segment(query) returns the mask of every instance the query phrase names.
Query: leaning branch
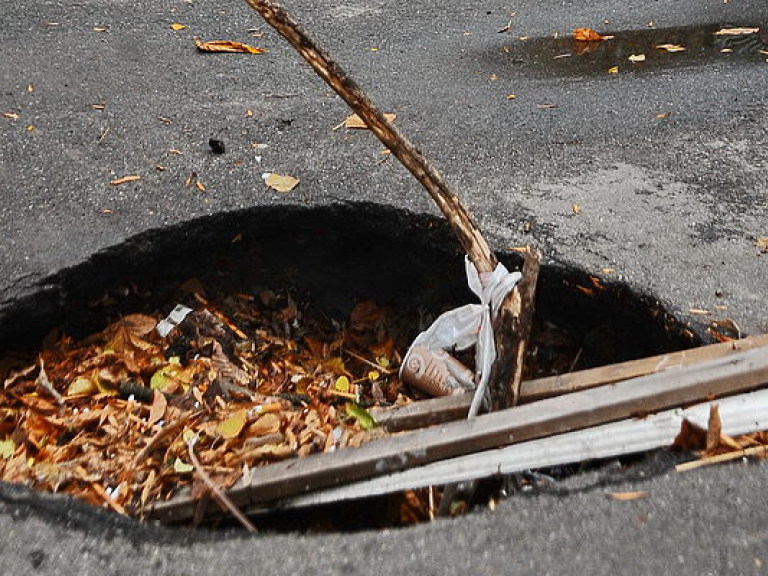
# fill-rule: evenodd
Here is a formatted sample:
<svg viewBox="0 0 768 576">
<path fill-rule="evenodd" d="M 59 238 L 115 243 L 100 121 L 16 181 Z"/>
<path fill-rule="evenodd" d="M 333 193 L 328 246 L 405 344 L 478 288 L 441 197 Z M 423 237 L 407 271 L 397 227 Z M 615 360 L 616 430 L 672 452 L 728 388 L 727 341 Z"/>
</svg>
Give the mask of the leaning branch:
<svg viewBox="0 0 768 576">
<path fill-rule="evenodd" d="M 245 0 L 270 25 L 290 43 L 318 74 L 350 107 L 366 124 L 376 136 L 398 159 L 425 188 L 447 219 L 467 255 L 480 273 L 492 272 L 496 265 L 496 258 L 470 216 L 459 201 L 458 197 L 441 175 L 418 150 L 384 115 L 361 89 L 329 55 L 325 53 L 289 14 L 286 10 L 271 0 Z"/>
</svg>

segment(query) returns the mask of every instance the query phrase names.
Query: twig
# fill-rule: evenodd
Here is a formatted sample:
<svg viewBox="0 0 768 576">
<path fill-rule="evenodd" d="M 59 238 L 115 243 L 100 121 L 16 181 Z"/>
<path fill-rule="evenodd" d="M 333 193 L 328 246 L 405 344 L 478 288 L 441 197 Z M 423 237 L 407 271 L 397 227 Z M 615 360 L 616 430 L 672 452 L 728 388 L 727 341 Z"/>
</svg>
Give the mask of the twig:
<svg viewBox="0 0 768 576">
<path fill-rule="evenodd" d="M 349 350 L 344 349 L 343 352 L 364 363 L 374 368 L 378 371 L 388 375 L 396 372 L 390 369 L 385 368 L 369 360 L 364 357 Z"/>
<path fill-rule="evenodd" d="M 40 358 L 40 369 L 38 377 L 36 380 L 36 384 L 38 385 L 54 398 L 59 405 L 64 405 L 65 403 L 64 397 L 54 388 L 48 377 L 44 367 L 44 362 L 42 358 Z"/>
<path fill-rule="evenodd" d="M 698 460 L 683 463 L 676 466 L 676 472 L 682 472 L 687 471 L 701 467 L 725 462 L 741 458 L 756 456 L 768 455 L 768 445 L 762 445 L 708 457 Z"/>
<path fill-rule="evenodd" d="M 496 259 L 485 240 L 454 192 L 441 175 L 400 131 L 386 119 L 381 111 L 377 109 L 371 100 L 335 61 L 331 59 L 279 4 L 271 0 L 245 0 L 270 25 L 289 42 L 312 67 L 315 71 L 350 107 L 366 124 L 378 139 L 385 145 L 425 188 L 448 220 L 462 247 L 480 273 L 492 272 L 496 265 Z"/>
<path fill-rule="evenodd" d="M 197 436 L 187 443 L 189 457 L 191 462 L 202 481 L 204 482 L 218 502 L 232 514 L 242 525 L 246 530 L 252 533 L 258 532 L 256 528 L 244 514 L 237 507 L 221 490 L 205 471 L 195 453 L 194 448 L 197 438 Z"/>
</svg>

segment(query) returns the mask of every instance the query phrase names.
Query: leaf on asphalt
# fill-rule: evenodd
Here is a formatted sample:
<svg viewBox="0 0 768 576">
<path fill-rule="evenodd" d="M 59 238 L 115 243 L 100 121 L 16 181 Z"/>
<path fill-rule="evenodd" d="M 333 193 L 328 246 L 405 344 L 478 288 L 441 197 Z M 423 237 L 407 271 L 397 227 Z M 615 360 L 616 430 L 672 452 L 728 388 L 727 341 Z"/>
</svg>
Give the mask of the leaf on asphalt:
<svg viewBox="0 0 768 576">
<path fill-rule="evenodd" d="M 12 119 L 14 120 L 19 118 L 19 114 L 15 113 L 7 112 L 5 112 L 1 115 L 5 118 Z"/>
<path fill-rule="evenodd" d="M 656 46 L 657 49 L 666 51 L 671 53 L 682 52 L 688 49 L 684 46 L 676 44 L 661 44 Z"/>
<path fill-rule="evenodd" d="M 170 26 L 171 30 L 178 31 L 186 29 L 186 25 L 185 25 L 178 23 L 172 23 Z"/>
<path fill-rule="evenodd" d="M 715 32 L 714 31 L 714 35 L 741 35 L 754 34 L 758 32 L 760 28 L 742 27 L 737 27 L 735 28 L 723 28 Z"/>
<path fill-rule="evenodd" d="M 600 34 L 594 30 L 590 28 L 578 28 L 573 31 L 574 40 L 579 41 L 584 41 L 588 42 L 608 40 L 613 38 L 613 36 L 605 36 Z"/>
<path fill-rule="evenodd" d="M 282 175 L 274 173 L 264 173 L 262 176 L 267 186 L 279 192 L 289 192 L 299 185 L 299 179 L 289 175 Z"/>
<path fill-rule="evenodd" d="M 627 492 L 622 492 L 610 493 L 610 497 L 615 500 L 620 501 L 630 501 L 645 498 L 650 494 L 646 491 L 629 491 Z"/>
<path fill-rule="evenodd" d="M 607 70 L 608 74 L 615 75 L 619 73 L 619 66 L 614 66 L 610 68 Z"/>
<path fill-rule="evenodd" d="M 136 181 L 141 179 L 141 175 L 125 175 L 127 176 L 120 177 L 113 180 L 109 183 L 113 186 L 116 186 Z"/>
<path fill-rule="evenodd" d="M 756 239 L 755 245 L 760 251 L 764 253 L 768 253 L 768 236 L 761 236 Z"/>
<path fill-rule="evenodd" d="M 628 60 L 634 63 L 641 62 L 645 62 L 646 58 L 645 54 L 633 54 L 628 57 Z"/>
<path fill-rule="evenodd" d="M 232 41 L 220 40 L 204 42 L 198 37 L 194 37 L 194 42 L 199 51 L 217 53 L 241 53 L 260 54 L 266 51 L 243 43 Z"/>
<path fill-rule="evenodd" d="M 217 427 L 217 432 L 222 438 L 227 439 L 237 438 L 245 426 L 247 419 L 247 414 L 245 409 L 241 409 L 236 412 L 225 420 L 219 423 Z"/>
<path fill-rule="evenodd" d="M 356 114 L 351 114 L 345 119 L 343 124 L 345 128 L 350 129 L 358 129 L 363 130 L 368 129 L 368 125 Z M 385 119 L 389 122 L 393 122 L 396 118 L 396 114 L 392 113 L 385 113 L 384 115 Z"/>
<path fill-rule="evenodd" d="M 581 213 L 582 209 L 581 205 L 577 203 L 574 203 L 572 206 L 572 210 L 575 215 L 577 215 Z"/>
</svg>

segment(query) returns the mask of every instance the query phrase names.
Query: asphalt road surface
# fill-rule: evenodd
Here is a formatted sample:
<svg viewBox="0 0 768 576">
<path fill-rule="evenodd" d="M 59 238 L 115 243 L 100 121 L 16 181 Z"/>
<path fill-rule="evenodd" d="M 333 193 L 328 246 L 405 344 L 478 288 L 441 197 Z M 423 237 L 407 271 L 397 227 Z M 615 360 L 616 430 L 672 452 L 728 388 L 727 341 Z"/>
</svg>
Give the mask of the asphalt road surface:
<svg viewBox="0 0 768 576">
<path fill-rule="evenodd" d="M 532 243 L 551 261 L 575 266 L 658 297 L 683 321 L 700 331 L 715 317 L 731 318 L 744 333 L 768 332 L 768 258 L 755 243 L 768 234 L 768 118 L 768 56 L 758 34 L 737 38 L 714 35 L 720 28 L 768 26 L 768 5 L 759 0 L 612 0 L 443 3 L 430 0 L 341 2 L 296 0 L 286 6 L 374 98 L 450 180 L 496 249 Z M 76 3 L 0 1 L 0 316 L 51 284 L 58 273 L 143 232 L 254 207 L 320 207 L 365 202 L 434 215 L 430 199 L 368 132 L 335 129 L 349 113 L 345 106 L 244 2 L 84 0 Z M 226 533 L 191 533 L 143 526 L 63 499 L 36 495 L 16 487 L 0 486 L 0 574 L 408 574 L 617 574 L 760 574 L 768 571 L 766 464 L 743 463 L 676 474 L 662 455 L 626 472 L 605 468 L 570 478 L 539 493 L 517 495 L 491 510 L 415 528 L 349 534 L 258 536 Z M 245 41 L 268 50 L 265 54 L 201 54 L 191 37 Z M 616 37 L 585 52 L 565 37 L 583 25 Z M 278 193 L 263 185 L 264 172 L 291 174 L 302 180 L 294 192 Z M 630 502 L 610 500 L 607 492 L 644 489 L 649 497 Z M 207 143 L 213 137 L 225 141 L 227 154 L 212 155 Z M 667 43 L 687 46 L 685 52 L 668 52 L 655 47 Z M 118 186 L 109 183 L 128 174 L 141 178 Z"/>
</svg>

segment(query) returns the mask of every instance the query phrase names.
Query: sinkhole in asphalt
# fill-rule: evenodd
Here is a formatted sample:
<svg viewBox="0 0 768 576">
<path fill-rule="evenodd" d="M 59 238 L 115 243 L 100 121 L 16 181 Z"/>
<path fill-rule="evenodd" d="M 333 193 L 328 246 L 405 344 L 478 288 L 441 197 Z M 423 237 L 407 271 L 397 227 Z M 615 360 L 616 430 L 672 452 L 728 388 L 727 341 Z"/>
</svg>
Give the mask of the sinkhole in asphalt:
<svg viewBox="0 0 768 576">
<path fill-rule="evenodd" d="M 604 36 L 612 36 L 608 40 L 587 42 L 574 40 L 571 35 L 517 39 L 513 43 L 505 42 L 499 53 L 501 61 L 521 68 L 532 75 L 573 76 L 607 76 L 607 71 L 612 69 L 616 72 L 640 74 L 655 71 L 696 66 L 719 62 L 762 62 L 768 54 L 768 26 L 751 25 L 747 26 L 724 23 L 682 27 L 658 28 L 654 26 L 644 30 L 600 31 Z"/>
<path fill-rule="evenodd" d="M 300 307 L 306 302 L 340 327 L 359 303 L 373 301 L 405 312 L 411 324 L 401 328 L 402 347 L 436 314 L 474 300 L 464 277 L 463 258 L 447 225 L 440 219 L 371 204 L 356 204 L 317 208 L 295 207 L 268 207 L 212 216 L 174 227 L 144 233 L 92 256 L 88 261 L 48 278 L 36 292 L 0 311 L 0 369 L 8 368 L 9 350 L 33 349 L 53 334 L 82 339 L 131 314 L 164 315 L 189 294 L 190 281 L 211 291 L 235 294 L 254 299 L 265 293 L 289 295 Z M 527 367 L 527 377 L 544 376 L 688 348 L 700 344 L 698 336 L 679 322 L 653 296 L 638 293 L 626 284 L 596 278 L 584 271 L 555 264 L 542 265 L 537 289 L 536 318 Z M 277 530 L 328 529 L 357 529 L 408 524 L 428 518 L 425 494 L 409 494 L 256 515 L 254 520 L 260 528 Z M 497 257 L 512 270 L 521 264 L 515 252 L 501 252 Z M 289 390 L 292 402 L 302 402 L 295 390 Z M 7 418 L 0 436 L 11 434 Z M 476 498 L 489 497 L 481 490 Z"/>
</svg>

